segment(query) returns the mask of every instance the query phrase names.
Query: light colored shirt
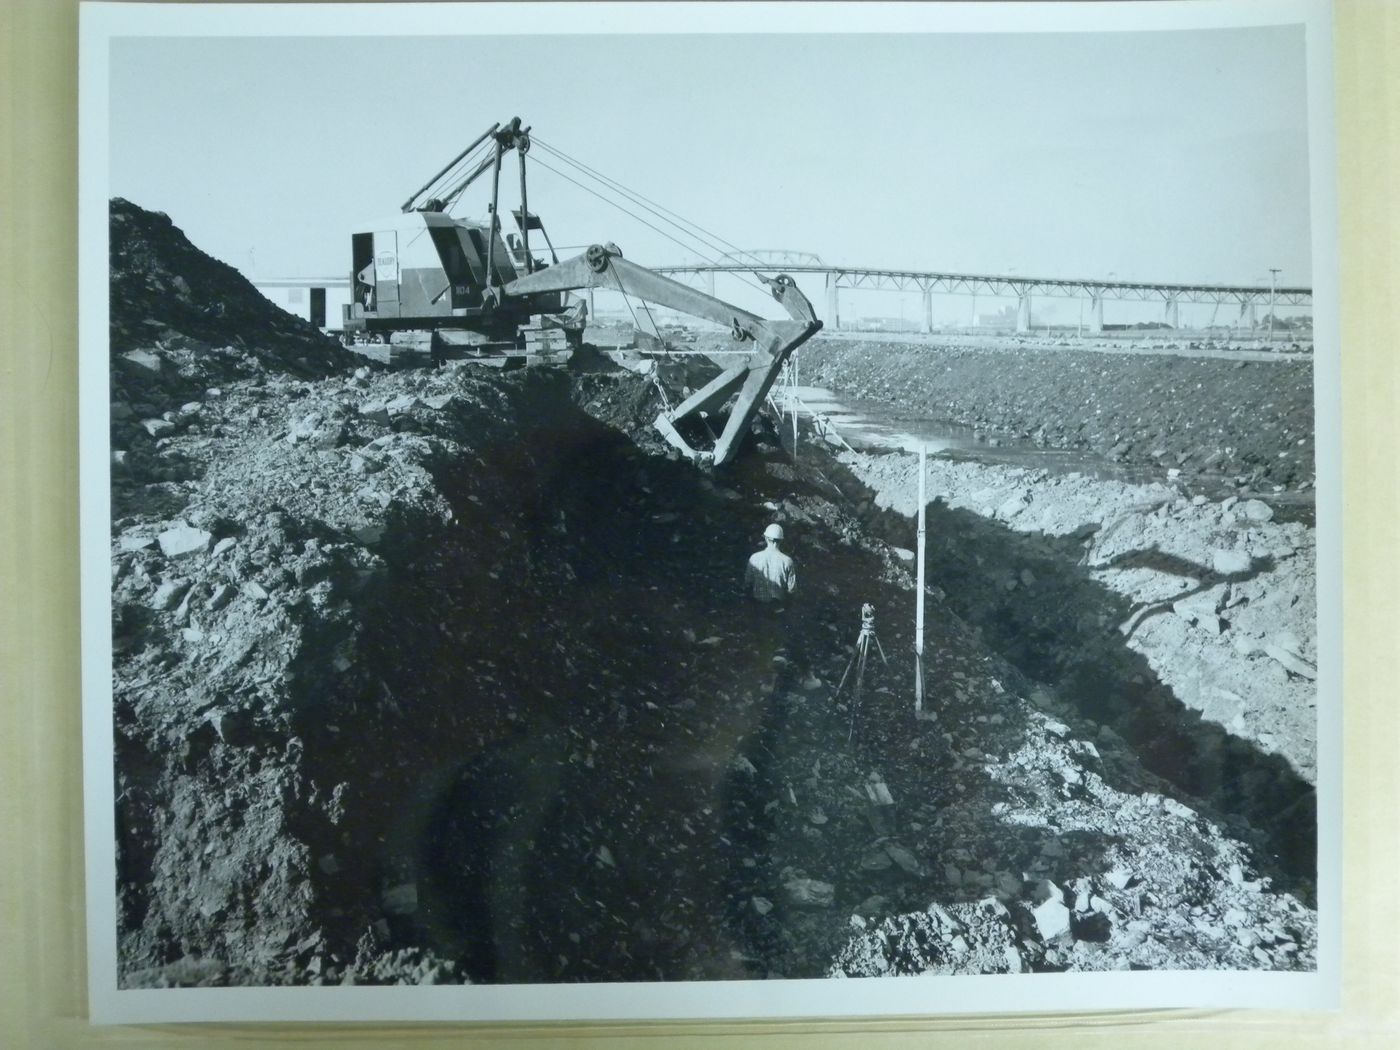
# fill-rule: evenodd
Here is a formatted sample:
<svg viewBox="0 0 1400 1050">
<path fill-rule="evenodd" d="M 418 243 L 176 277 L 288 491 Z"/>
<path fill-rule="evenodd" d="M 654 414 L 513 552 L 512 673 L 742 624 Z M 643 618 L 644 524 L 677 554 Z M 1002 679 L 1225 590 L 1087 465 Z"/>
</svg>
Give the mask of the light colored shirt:
<svg viewBox="0 0 1400 1050">
<path fill-rule="evenodd" d="M 766 603 L 783 600 L 794 592 L 796 587 L 796 573 L 794 560 L 776 547 L 768 547 L 751 555 L 745 571 L 745 587 L 757 601 Z"/>
</svg>

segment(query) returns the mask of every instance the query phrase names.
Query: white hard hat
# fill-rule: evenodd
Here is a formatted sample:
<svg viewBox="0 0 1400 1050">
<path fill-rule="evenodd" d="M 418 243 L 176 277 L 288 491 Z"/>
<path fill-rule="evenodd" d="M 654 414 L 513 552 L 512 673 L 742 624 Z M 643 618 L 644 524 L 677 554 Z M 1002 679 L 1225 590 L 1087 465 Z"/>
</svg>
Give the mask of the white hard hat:
<svg viewBox="0 0 1400 1050">
<path fill-rule="evenodd" d="M 780 541 L 784 539 L 784 531 L 780 525 L 776 523 L 769 524 L 764 532 L 764 537 L 767 539 Z"/>
</svg>

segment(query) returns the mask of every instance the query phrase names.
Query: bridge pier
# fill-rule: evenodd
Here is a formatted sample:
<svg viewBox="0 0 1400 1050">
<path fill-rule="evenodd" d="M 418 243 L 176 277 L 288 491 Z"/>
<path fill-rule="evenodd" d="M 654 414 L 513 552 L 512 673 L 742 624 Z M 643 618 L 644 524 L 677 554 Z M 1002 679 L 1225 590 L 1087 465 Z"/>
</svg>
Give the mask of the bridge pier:
<svg viewBox="0 0 1400 1050">
<path fill-rule="evenodd" d="M 1016 326 L 1016 333 L 1028 333 L 1031 329 L 1031 295 L 1028 289 L 1019 293 Z"/>
<path fill-rule="evenodd" d="M 712 298 L 716 296 L 715 285 L 715 270 L 710 270 L 706 272 L 707 293 Z"/>
<path fill-rule="evenodd" d="M 1257 320 L 1256 305 L 1252 300 L 1242 300 L 1240 304 L 1239 323 L 1240 326 L 1247 326 L 1252 331 L 1256 324 Z"/>
<path fill-rule="evenodd" d="M 834 331 L 840 329 L 839 308 L 839 297 L 836 273 L 828 272 L 827 277 L 827 326 Z"/>
<path fill-rule="evenodd" d="M 1165 301 L 1164 308 L 1164 319 L 1166 324 L 1173 329 L 1179 328 L 1179 300 L 1174 298 L 1170 298 Z"/>
<path fill-rule="evenodd" d="M 931 334 L 933 329 L 932 287 L 925 287 L 922 293 L 923 314 L 922 331 L 925 334 Z"/>
<path fill-rule="evenodd" d="M 1095 294 L 1090 296 L 1090 319 L 1088 329 L 1091 334 L 1103 334 L 1103 294 Z"/>
</svg>

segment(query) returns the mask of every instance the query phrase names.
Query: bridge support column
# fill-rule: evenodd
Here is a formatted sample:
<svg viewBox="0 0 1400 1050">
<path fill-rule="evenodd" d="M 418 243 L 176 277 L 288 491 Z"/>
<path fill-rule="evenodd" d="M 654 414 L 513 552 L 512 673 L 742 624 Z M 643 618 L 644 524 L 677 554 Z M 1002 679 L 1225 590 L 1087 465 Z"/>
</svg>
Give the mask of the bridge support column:
<svg viewBox="0 0 1400 1050">
<path fill-rule="evenodd" d="M 1179 301 L 1174 298 L 1170 298 L 1165 301 L 1164 308 L 1164 321 L 1170 328 L 1174 329 L 1179 328 Z"/>
<path fill-rule="evenodd" d="M 1241 301 L 1240 305 L 1239 324 L 1242 327 L 1246 326 L 1251 330 L 1255 327 L 1257 318 L 1255 304 L 1253 301 Z"/>
<path fill-rule="evenodd" d="M 1090 302 L 1090 317 L 1088 329 L 1091 334 L 1101 334 L 1103 330 L 1103 295 L 1091 295 Z"/>
<path fill-rule="evenodd" d="M 716 296 L 715 289 L 715 271 L 711 270 L 706 272 L 706 288 L 707 292 L 712 298 Z"/>
<path fill-rule="evenodd" d="M 929 335 L 933 330 L 932 287 L 926 287 L 922 292 L 923 315 L 922 332 Z"/>
<path fill-rule="evenodd" d="M 1017 333 L 1028 333 L 1031 329 L 1031 293 L 1027 290 L 1019 293 L 1016 326 Z"/>
<path fill-rule="evenodd" d="M 587 299 L 588 321 L 594 323 L 596 316 L 596 312 L 594 298 L 594 289 L 590 287 L 587 291 Z"/>
<path fill-rule="evenodd" d="M 839 295 L 836 275 L 828 272 L 827 279 L 827 324 L 832 331 L 839 330 L 840 326 L 839 311 Z"/>
</svg>

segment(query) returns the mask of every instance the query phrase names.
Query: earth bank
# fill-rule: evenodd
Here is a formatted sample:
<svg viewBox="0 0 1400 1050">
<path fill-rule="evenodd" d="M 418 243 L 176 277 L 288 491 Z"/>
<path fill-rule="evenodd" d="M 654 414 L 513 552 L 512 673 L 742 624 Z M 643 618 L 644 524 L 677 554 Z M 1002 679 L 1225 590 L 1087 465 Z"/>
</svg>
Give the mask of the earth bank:
<svg viewBox="0 0 1400 1050">
<path fill-rule="evenodd" d="M 911 712 L 908 560 L 872 532 L 833 468 L 793 461 L 762 426 L 737 469 L 711 477 L 668 455 L 651 435 L 657 392 L 640 376 L 558 371 L 397 371 L 348 366 L 307 332 L 239 310 L 238 333 L 181 330 L 172 316 L 113 346 L 113 576 L 121 975 L 124 986 L 675 979 L 1124 968 L 1312 968 L 1317 924 L 1297 875 L 1247 817 L 1205 802 L 1146 765 L 1117 730 L 1065 714 L 959 610 L 957 594 L 934 595 L 926 647 L 937 674 L 925 721 Z M 739 573 L 764 524 L 782 520 L 802 568 L 802 601 L 788 624 L 759 619 L 737 597 Z M 865 600 L 876 605 L 890 669 L 872 663 L 860 698 L 839 689 Z M 123 281 L 170 263 L 123 261 Z"/>
<path fill-rule="evenodd" d="M 928 345 L 844 339 L 826 334 L 802 350 L 803 382 L 832 387 L 846 394 L 890 402 L 913 415 L 977 430 L 993 440 L 1021 440 L 1045 447 L 1090 450 L 1115 462 L 1172 470 L 1186 476 L 1219 476 L 1233 481 L 1243 494 L 1310 490 L 1315 483 L 1312 365 L 1309 355 L 1286 355 L 1267 361 L 1232 359 L 1230 355 L 1186 356 L 1140 352 L 1101 353 L 1075 347 L 1016 340 L 968 345 L 953 341 Z"/>
</svg>

